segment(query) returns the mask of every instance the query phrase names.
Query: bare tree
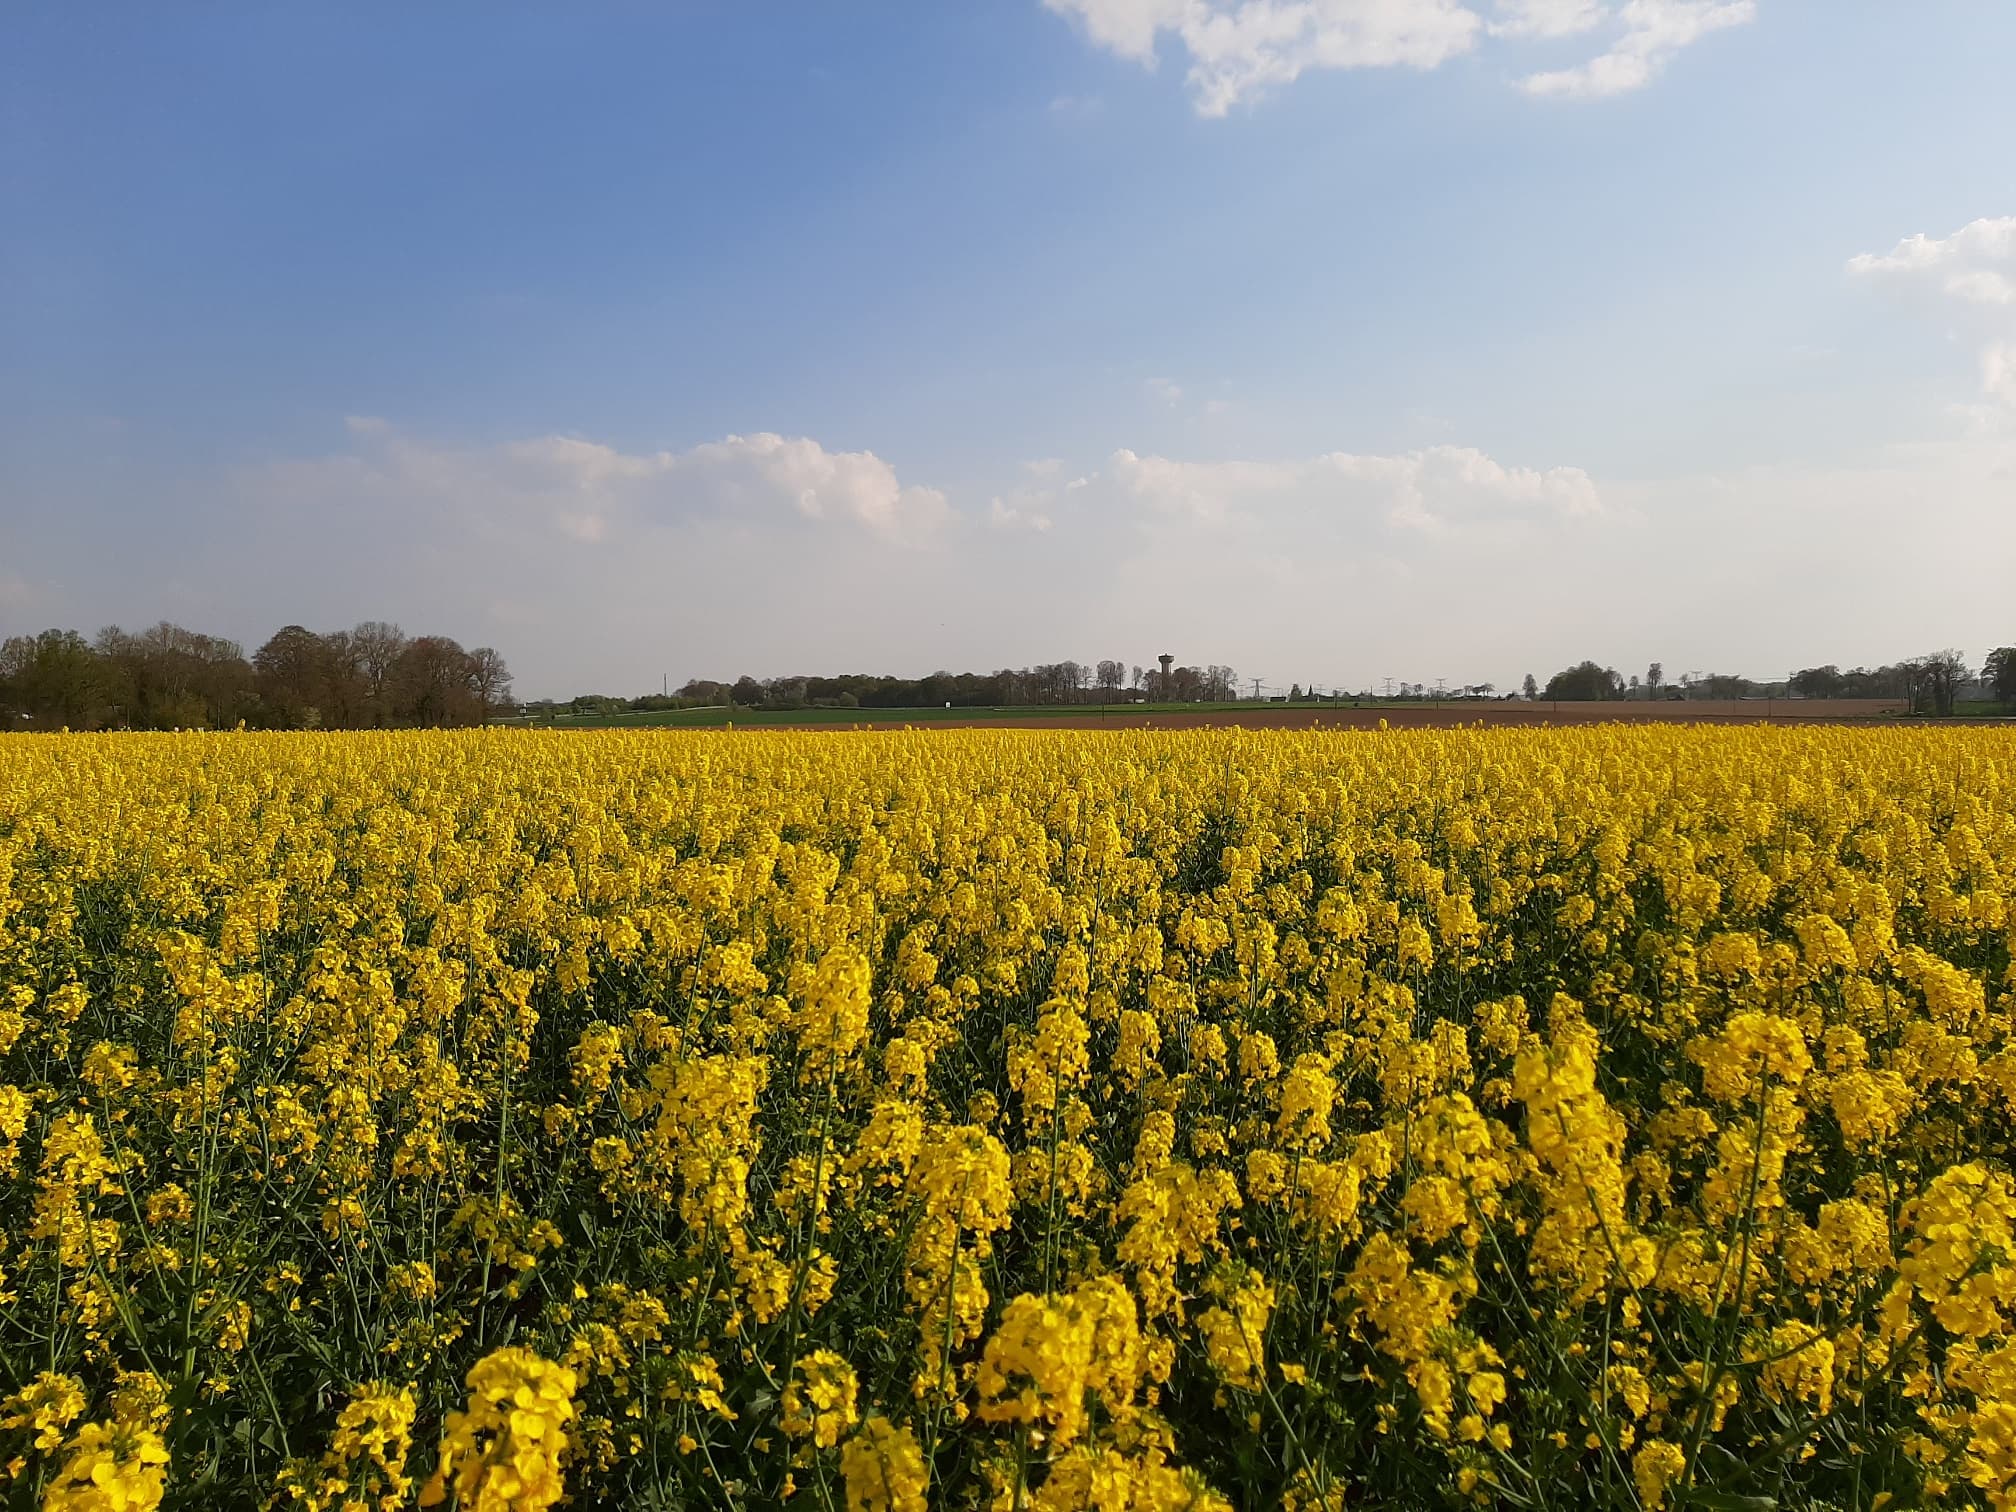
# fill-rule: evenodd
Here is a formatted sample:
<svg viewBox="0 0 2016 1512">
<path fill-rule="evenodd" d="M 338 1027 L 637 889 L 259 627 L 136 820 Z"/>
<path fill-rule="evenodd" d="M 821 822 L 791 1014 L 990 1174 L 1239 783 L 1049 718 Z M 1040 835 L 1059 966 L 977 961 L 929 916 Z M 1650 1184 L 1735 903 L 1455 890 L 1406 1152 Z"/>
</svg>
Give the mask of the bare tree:
<svg viewBox="0 0 2016 1512">
<path fill-rule="evenodd" d="M 1914 664 L 1919 674 L 1918 684 L 1931 713 L 1944 718 L 1954 713 L 1958 686 L 1970 678 L 1971 673 L 1960 651 L 1949 648 L 1914 659 Z"/>
<path fill-rule="evenodd" d="M 252 714 L 253 672 L 236 641 L 201 634 L 164 621 L 140 633 L 129 633 L 114 625 L 101 630 L 93 649 L 105 663 L 117 688 L 119 723 L 150 728 L 224 728 Z"/>
<path fill-rule="evenodd" d="M 388 694 L 392 669 L 409 642 L 398 625 L 380 621 L 367 621 L 358 624 L 349 634 L 356 656 L 356 664 L 362 680 L 371 723 L 381 725 L 391 723 Z"/>
<path fill-rule="evenodd" d="M 501 654 L 492 647 L 477 647 L 468 653 L 470 684 L 478 702 L 482 718 L 486 721 L 510 699 L 512 678 Z"/>
</svg>

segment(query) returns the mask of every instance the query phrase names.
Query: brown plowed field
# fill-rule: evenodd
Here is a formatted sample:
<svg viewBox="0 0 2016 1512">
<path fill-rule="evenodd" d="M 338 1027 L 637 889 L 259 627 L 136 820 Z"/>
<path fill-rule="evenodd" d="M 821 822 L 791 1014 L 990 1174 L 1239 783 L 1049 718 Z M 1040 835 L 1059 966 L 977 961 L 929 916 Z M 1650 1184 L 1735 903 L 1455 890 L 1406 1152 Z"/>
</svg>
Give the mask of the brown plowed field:
<svg viewBox="0 0 2016 1512">
<path fill-rule="evenodd" d="M 911 728 L 1162 729 L 1241 727 L 1251 729 L 1375 729 L 1383 722 L 1390 728 L 1447 728 L 1480 724 L 1495 727 L 1556 725 L 1607 722 L 1638 723 L 1721 723 L 1824 724 L 1885 721 L 1905 711 L 1901 700 L 1762 700 L 1732 701 L 1647 701 L 1534 703 L 1489 701 L 1359 708 L 1344 704 L 1322 707 L 1273 708 L 1259 703 L 1249 709 L 1182 712 L 1131 713 L 1122 709 L 1082 714 L 1016 718 L 917 721 L 861 719 L 855 726 L 906 726 Z"/>
</svg>

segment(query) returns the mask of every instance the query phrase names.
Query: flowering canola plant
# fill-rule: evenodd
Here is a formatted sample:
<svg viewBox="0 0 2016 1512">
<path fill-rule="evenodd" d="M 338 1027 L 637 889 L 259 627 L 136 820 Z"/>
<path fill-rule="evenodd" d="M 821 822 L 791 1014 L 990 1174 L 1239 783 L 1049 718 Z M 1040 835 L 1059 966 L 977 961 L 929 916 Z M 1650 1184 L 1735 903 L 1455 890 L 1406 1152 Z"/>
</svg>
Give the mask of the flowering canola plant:
<svg viewBox="0 0 2016 1512">
<path fill-rule="evenodd" d="M 453 733 L 7 737 L 0 766 L 0 1500 L 45 1508 L 533 1509 L 569 1505 L 1156 1512 L 1362 1507 L 2016 1506 L 2016 735 L 1996 730 L 1652 728 L 1438 732 Z"/>
</svg>

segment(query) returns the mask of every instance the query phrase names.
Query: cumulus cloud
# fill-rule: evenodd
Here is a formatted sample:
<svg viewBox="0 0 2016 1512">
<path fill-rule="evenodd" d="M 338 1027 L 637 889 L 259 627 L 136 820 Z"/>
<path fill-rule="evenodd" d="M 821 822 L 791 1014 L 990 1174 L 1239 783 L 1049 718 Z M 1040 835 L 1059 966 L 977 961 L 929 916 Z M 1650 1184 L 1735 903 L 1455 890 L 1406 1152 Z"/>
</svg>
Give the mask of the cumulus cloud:
<svg viewBox="0 0 2016 1512">
<path fill-rule="evenodd" d="M 1849 259 L 1849 274 L 1861 278 L 1901 279 L 1935 287 L 1943 293 L 1967 303 L 1997 306 L 2016 305 L 2016 216 L 1977 219 L 1945 238 L 1933 238 L 1921 233 L 1904 238 L 1888 254 L 1864 253 Z"/>
<path fill-rule="evenodd" d="M 1508 466 L 1471 447 L 1439 446 L 1400 454 L 1374 455 L 1334 452 L 1303 460 L 1185 462 L 1123 450 L 1113 454 L 1108 471 L 1125 492 L 1155 509 L 1200 525 L 1276 522 L 1297 517 L 1356 527 L 1372 524 L 1434 534 L 1524 522 L 1594 517 L 1605 511 L 1594 481 L 1579 467 L 1540 469 Z"/>
<path fill-rule="evenodd" d="M 685 450 L 634 453 L 578 436 L 544 435 L 481 450 L 438 445 L 409 437 L 380 419 L 353 417 L 346 423 L 357 449 L 343 456 L 282 465 L 281 472 L 339 474 L 365 490 L 431 499 L 454 511 L 487 510 L 510 515 L 519 523 L 541 520 L 559 533 L 588 544 L 605 542 L 621 524 L 697 516 L 775 524 L 781 519 L 862 530 L 887 543 L 914 544 L 929 539 L 950 514 L 942 491 L 901 481 L 891 463 L 869 451 L 831 451 L 815 440 L 766 432 L 732 435 Z"/>
<path fill-rule="evenodd" d="M 1677 52 L 1711 32 L 1754 20 L 1755 0 L 1493 0 L 1489 15 L 1462 0 L 1042 0 L 1048 9 L 1076 20 L 1092 43 L 1152 69 L 1165 34 L 1189 60 L 1187 78 L 1198 114 L 1216 118 L 1312 71 L 1402 67 L 1429 71 L 1474 50 L 1483 36 L 1516 41 L 1560 39 L 1608 29 L 1616 34 L 1607 51 L 1572 67 L 1525 76 L 1521 86 L 1536 94 L 1601 97 L 1647 84 Z"/>
<path fill-rule="evenodd" d="M 1921 233 L 1904 238 L 1888 253 L 1862 253 L 1848 260 L 1847 272 L 1856 279 L 1932 294 L 1957 314 L 1968 333 L 1978 333 L 1983 391 L 1991 401 L 2016 410 L 2016 216 L 1977 219 L 1947 236 L 1935 238 Z"/>
</svg>

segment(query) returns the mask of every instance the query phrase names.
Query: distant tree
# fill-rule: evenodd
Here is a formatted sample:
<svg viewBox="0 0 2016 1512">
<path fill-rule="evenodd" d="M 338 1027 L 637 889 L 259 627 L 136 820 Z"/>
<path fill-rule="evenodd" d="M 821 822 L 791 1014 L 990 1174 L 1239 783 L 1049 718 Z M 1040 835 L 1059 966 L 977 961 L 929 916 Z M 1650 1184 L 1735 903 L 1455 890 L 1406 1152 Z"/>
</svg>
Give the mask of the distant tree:
<svg viewBox="0 0 2016 1512">
<path fill-rule="evenodd" d="M 1640 696 L 1641 682 L 1640 678 L 1635 674 L 1629 679 L 1629 696 L 1635 700 Z"/>
<path fill-rule="evenodd" d="M 391 669 L 394 706 L 400 724 L 430 727 L 470 725 L 480 721 L 483 709 L 474 689 L 474 671 L 469 654 L 452 638 L 422 635 L 409 642 Z"/>
<path fill-rule="evenodd" d="M 501 654 L 492 647 L 477 647 L 468 653 L 470 668 L 470 686 L 477 699 L 481 718 L 486 721 L 509 703 L 512 685 L 512 677 Z"/>
<path fill-rule="evenodd" d="M 763 685 L 751 676 L 745 674 L 737 679 L 731 689 L 731 701 L 735 704 L 753 708 L 764 702 L 766 695 Z"/>
<path fill-rule="evenodd" d="M 93 647 L 112 675 L 118 702 L 117 721 L 124 725 L 148 728 L 225 728 L 254 714 L 253 671 L 236 642 L 199 633 L 164 621 L 143 632 L 129 633 L 114 625 L 101 630 Z"/>
<path fill-rule="evenodd" d="M 367 678 L 363 669 L 363 653 L 350 631 L 336 631 L 322 635 L 322 687 L 321 720 L 325 727 L 355 728 L 370 722 Z"/>
<path fill-rule="evenodd" d="M 329 656 L 321 637 L 297 624 L 281 627 L 253 654 L 252 663 L 256 673 L 262 722 L 277 728 L 312 728 L 320 725 L 328 686 Z"/>
<path fill-rule="evenodd" d="M 1544 693 L 1549 700 L 1572 701 L 1610 700 L 1620 698 L 1624 690 L 1623 679 L 1612 669 L 1606 669 L 1592 661 L 1585 661 L 1552 676 Z"/>
<path fill-rule="evenodd" d="M 1291 685 L 1289 696 L 1290 702 L 1299 701 L 1302 697 L 1302 690 L 1299 682 Z"/>
<path fill-rule="evenodd" d="M 1836 698 L 1842 696 L 1847 682 L 1837 665 L 1829 664 L 1822 666 L 1803 669 L 1792 674 L 1788 681 L 1788 689 L 1796 696 L 1807 698 Z"/>
<path fill-rule="evenodd" d="M 1984 662 L 1982 672 L 1997 700 L 2006 706 L 2016 705 L 2016 647 L 2002 647 L 1991 651 Z"/>
<path fill-rule="evenodd" d="M 115 670 L 74 630 L 50 629 L 33 636 L 15 636 L 0 644 L 0 706 L 13 714 L 10 725 L 30 724 L 42 728 L 96 729 L 114 720 L 119 694 Z"/>
<path fill-rule="evenodd" d="M 1120 660 L 1100 660 L 1097 665 L 1097 682 L 1100 689 L 1109 694 L 1122 686 L 1125 675 L 1125 667 Z"/>
<path fill-rule="evenodd" d="M 1131 666 L 1130 685 L 1133 690 L 1140 691 L 1144 689 L 1145 677 L 1144 667 L 1138 665 Z"/>
<path fill-rule="evenodd" d="M 1663 663 L 1655 660 L 1650 664 L 1644 680 L 1647 696 L 1655 699 L 1659 697 L 1664 681 Z"/>
<path fill-rule="evenodd" d="M 358 624 L 349 634 L 357 671 L 361 679 L 369 724 L 382 726 L 391 723 L 389 700 L 389 682 L 393 666 L 406 647 L 407 638 L 398 625 L 380 621 L 366 621 Z"/>
<path fill-rule="evenodd" d="M 1535 675 L 1529 672 L 1524 678 L 1521 689 L 1522 697 L 1528 701 L 1534 701 L 1538 699 L 1540 690 Z"/>
<path fill-rule="evenodd" d="M 1914 659 L 1921 674 L 1919 685 L 1920 695 L 1929 712 L 1941 718 L 1953 715 L 1959 685 L 1969 680 L 1971 673 L 1959 651 L 1949 648 Z"/>
</svg>

